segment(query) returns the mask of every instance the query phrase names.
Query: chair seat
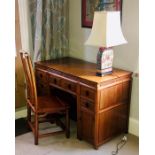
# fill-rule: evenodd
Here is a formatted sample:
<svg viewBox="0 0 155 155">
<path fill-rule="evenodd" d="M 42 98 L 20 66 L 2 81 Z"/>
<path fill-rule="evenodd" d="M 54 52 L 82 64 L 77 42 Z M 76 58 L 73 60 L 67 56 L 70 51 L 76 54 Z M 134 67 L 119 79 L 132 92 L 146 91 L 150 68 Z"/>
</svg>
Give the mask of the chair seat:
<svg viewBox="0 0 155 155">
<path fill-rule="evenodd" d="M 59 98 L 53 95 L 51 96 L 38 96 L 38 112 L 40 113 L 49 112 L 53 112 L 51 113 L 56 112 L 63 110 L 62 111 L 67 109 L 68 108 L 69 108 L 68 104 L 63 101 Z"/>
</svg>

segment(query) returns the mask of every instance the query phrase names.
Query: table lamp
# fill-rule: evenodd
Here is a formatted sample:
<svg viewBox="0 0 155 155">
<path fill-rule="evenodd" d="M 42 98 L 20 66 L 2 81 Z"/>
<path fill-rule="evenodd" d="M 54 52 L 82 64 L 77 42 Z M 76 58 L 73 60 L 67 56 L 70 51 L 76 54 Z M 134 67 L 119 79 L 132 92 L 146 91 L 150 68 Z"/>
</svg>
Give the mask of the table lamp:
<svg viewBox="0 0 155 155">
<path fill-rule="evenodd" d="M 97 70 L 96 75 L 99 76 L 103 76 L 107 74 L 111 74 L 112 72 L 113 55 L 113 51 L 112 47 L 115 46 L 127 43 L 127 42 L 124 37 L 121 29 L 120 18 L 120 11 L 95 11 L 94 17 L 92 30 L 90 35 L 88 39 L 85 44 L 86 45 L 96 46 L 99 47 L 99 50 L 97 54 Z"/>
</svg>

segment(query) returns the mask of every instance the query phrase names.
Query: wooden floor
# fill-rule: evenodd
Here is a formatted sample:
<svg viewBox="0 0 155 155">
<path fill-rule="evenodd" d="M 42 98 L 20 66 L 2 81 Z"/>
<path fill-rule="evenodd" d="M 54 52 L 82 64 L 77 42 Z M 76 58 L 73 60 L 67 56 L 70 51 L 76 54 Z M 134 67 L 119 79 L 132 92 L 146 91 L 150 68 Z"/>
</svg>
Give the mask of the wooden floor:
<svg viewBox="0 0 155 155">
<path fill-rule="evenodd" d="M 71 137 L 70 139 L 66 139 L 64 134 L 56 135 L 40 139 L 39 141 L 39 145 L 37 146 L 34 145 L 34 141 L 32 133 L 30 132 L 16 137 L 15 142 L 16 155 L 111 155 L 114 150 L 116 149 L 116 145 L 120 140 L 123 136 L 124 135 L 121 135 L 115 138 L 103 145 L 97 150 L 93 149 L 92 145 L 91 145 L 84 141 L 79 141 L 76 137 L 76 124 L 75 122 L 71 122 Z M 121 149 L 117 155 L 138 155 L 139 153 L 139 139 L 136 137 L 132 135 L 128 134 L 129 135 L 126 135 L 128 140 L 124 147 Z M 46 130 L 50 130 L 48 124 L 47 124 L 40 127 L 41 129 L 46 128 Z M 52 126 L 55 128 L 52 130 L 59 130 L 59 128 Z"/>
</svg>

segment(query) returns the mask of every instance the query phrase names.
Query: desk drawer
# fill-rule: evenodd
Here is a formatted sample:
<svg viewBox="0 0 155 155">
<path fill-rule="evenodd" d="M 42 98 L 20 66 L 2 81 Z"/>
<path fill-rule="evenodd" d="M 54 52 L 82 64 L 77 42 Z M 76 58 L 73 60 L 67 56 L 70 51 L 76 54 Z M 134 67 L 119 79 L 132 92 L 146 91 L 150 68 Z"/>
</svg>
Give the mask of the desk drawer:
<svg viewBox="0 0 155 155">
<path fill-rule="evenodd" d="M 63 88 L 68 91 L 70 91 L 76 93 L 77 84 L 75 82 L 65 79 L 62 79 L 61 82 L 62 89 Z"/>
<path fill-rule="evenodd" d="M 37 69 L 35 71 L 36 77 L 36 81 L 37 79 L 38 83 L 47 83 L 47 72 L 43 70 Z"/>
<path fill-rule="evenodd" d="M 41 69 L 36 69 L 35 72 L 36 77 L 36 81 L 37 91 L 38 95 L 44 95 L 48 94 L 49 89 L 48 85 L 47 72 Z"/>
<path fill-rule="evenodd" d="M 61 78 L 55 75 L 51 74 L 50 73 L 49 80 L 50 84 L 58 86 L 61 86 Z"/>
<path fill-rule="evenodd" d="M 94 111 L 94 103 L 91 101 L 89 101 L 85 99 L 81 99 L 80 103 L 81 101 L 81 107 L 91 111 Z"/>
<path fill-rule="evenodd" d="M 81 91 L 80 89 L 81 93 L 81 96 L 94 100 L 95 98 L 95 91 L 87 87 L 83 86 L 81 86 Z"/>
</svg>

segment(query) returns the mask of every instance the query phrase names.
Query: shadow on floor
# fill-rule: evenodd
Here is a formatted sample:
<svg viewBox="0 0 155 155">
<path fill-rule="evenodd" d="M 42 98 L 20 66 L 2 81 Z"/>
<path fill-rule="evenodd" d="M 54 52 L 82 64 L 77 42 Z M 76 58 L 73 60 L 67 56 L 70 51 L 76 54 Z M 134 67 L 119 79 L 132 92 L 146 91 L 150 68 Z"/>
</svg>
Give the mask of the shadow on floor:
<svg viewBox="0 0 155 155">
<path fill-rule="evenodd" d="M 18 136 L 26 133 L 32 131 L 28 128 L 26 118 L 18 118 L 20 119 L 16 119 L 15 122 L 15 136 Z"/>
</svg>

